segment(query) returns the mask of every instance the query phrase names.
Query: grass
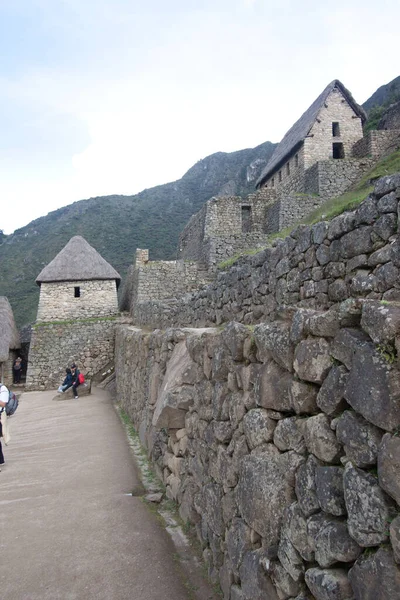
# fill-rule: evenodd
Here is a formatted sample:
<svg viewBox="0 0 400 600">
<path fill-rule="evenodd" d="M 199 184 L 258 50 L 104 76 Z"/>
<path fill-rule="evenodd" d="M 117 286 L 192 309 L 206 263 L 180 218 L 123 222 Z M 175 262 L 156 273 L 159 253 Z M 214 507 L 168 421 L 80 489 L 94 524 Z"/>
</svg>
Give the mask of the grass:
<svg viewBox="0 0 400 600">
<path fill-rule="evenodd" d="M 314 224 L 321 220 L 329 220 L 346 211 L 356 208 L 373 190 L 373 186 L 372 182 L 383 176 L 392 174 L 400 171 L 400 150 L 397 150 L 381 160 L 367 173 L 362 178 L 352 189 L 340 196 L 329 200 L 314 211 L 305 219 L 302 222 L 306 224 Z"/>
<path fill-rule="evenodd" d="M 221 262 L 216 267 L 221 270 L 229 268 L 239 259 L 244 256 L 249 256 L 254 255 L 264 250 L 266 246 L 254 248 L 244 250 L 235 254 L 231 257 Z"/>
</svg>

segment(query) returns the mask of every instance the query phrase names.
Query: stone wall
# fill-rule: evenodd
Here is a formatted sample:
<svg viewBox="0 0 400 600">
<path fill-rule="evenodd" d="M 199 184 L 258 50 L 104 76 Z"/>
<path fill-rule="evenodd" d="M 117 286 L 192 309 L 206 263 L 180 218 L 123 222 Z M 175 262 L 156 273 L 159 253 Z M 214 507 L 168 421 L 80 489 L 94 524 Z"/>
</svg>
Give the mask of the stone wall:
<svg viewBox="0 0 400 600">
<path fill-rule="evenodd" d="M 222 587 L 224 600 L 296 599 L 301 600 L 399 600 L 400 594 L 400 477 L 398 466 L 400 459 L 400 378 L 398 352 L 400 345 L 400 306 L 375 300 L 355 300 L 341 303 L 327 311 L 297 308 L 280 312 L 280 319 L 250 328 L 233 321 L 222 329 L 174 329 L 146 333 L 135 327 L 118 327 L 116 338 L 117 394 L 125 411 L 132 419 L 166 489 L 166 495 L 178 503 L 181 517 L 195 526 L 211 579 Z"/>
<path fill-rule="evenodd" d="M 295 224 L 308 215 L 326 201 L 326 198 L 322 198 L 317 194 L 307 194 L 293 193 L 282 197 L 267 209 L 267 233 L 276 233 Z"/>
<path fill-rule="evenodd" d="M 353 159 L 320 161 L 316 163 L 309 169 L 305 172 L 305 192 L 311 194 L 317 194 L 325 200 L 339 196 L 349 189 L 352 185 L 361 179 L 363 175 L 369 171 L 373 166 L 375 162 L 373 158 L 369 158 L 357 159 Z"/>
<path fill-rule="evenodd" d="M 269 318 L 283 305 L 325 308 L 349 298 L 364 298 L 400 301 L 399 269 L 400 265 L 400 241 L 398 233 L 398 205 L 400 194 L 400 174 L 379 179 L 373 192 L 355 211 L 343 213 L 329 222 L 321 222 L 311 226 L 299 226 L 286 239 L 277 241 L 275 247 L 268 248 L 253 256 L 242 257 L 230 270 L 220 272 L 213 283 L 197 292 L 174 299 L 173 303 L 138 303 L 131 314 L 136 325 L 164 328 L 174 325 L 212 325 L 235 320 L 249 324 L 253 324 Z"/>
<path fill-rule="evenodd" d="M 116 317 L 114 317 L 86 321 L 77 319 L 73 322 L 38 323 L 32 327 L 32 332 L 26 385 L 27 389 L 45 390 L 58 388 L 65 376 L 65 370 L 72 362 L 76 363 L 87 379 L 91 378 L 109 363 L 114 360 L 114 346 Z"/>
<path fill-rule="evenodd" d="M 56 321 L 68 319 L 78 319 L 94 317 L 102 317 L 116 314 L 118 310 L 117 289 L 115 280 L 84 280 L 86 281 L 63 282 L 42 283 L 40 289 L 40 295 L 38 308 L 37 321 Z"/>
<path fill-rule="evenodd" d="M 266 210 L 268 205 L 277 199 L 274 191 L 263 188 L 256 193 L 250 195 L 245 198 L 230 196 L 215 197 L 208 200 L 199 212 L 191 218 L 181 235 L 179 245 L 181 258 L 185 260 L 193 260 L 197 261 L 207 268 L 213 268 L 217 262 L 232 255 L 224 252 L 221 259 L 221 250 L 224 246 L 233 248 L 233 254 L 238 251 L 254 247 L 265 233 Z"/>
<path fill-rule="evenodd" d="M 366 136 L 353 145 L 352 155 L 357 158 L 372 157 L 376 159 L 387 155 L 396 150 L 400 145 L 400 129 L 395 130 L 375 130 L 368 132 Z"/>
</svg>

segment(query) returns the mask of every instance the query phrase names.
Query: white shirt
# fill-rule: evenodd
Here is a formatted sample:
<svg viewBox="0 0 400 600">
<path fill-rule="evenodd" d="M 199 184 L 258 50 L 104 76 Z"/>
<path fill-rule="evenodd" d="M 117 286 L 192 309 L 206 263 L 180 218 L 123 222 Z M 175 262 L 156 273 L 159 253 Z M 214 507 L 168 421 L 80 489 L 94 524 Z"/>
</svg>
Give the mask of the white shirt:
<svg viewBox="0 0 400 600">
<path fill-rule="evenodd" d="M 7 387 L 5 385 L 1 384 L 0 393 L 0 401 L 4 403 L 7 403 L 9 400 L 9 391 Z M 4 409 L 2 408 L 4 407 L 0 406 L 0 412 Z"/>
</svg>

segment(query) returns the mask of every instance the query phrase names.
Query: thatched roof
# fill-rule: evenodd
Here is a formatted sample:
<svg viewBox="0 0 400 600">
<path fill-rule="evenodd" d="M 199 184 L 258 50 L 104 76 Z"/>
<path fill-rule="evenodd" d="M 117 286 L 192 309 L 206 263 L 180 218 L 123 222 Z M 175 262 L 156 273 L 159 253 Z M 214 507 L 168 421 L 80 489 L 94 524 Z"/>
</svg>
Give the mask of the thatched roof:
<svg viewBox="0 0 400 600">
<path fill-rule="evenodd" d="M 272 173 L 278 170 L 295 151 L 299 149 L 304 140 L 309 133 L 317 118 L 320 111 L 332 90 L 336 87 L 340 90 L 350 106 L 361 119 L 363 124 L 367 117 L 362 107 L 357 104 L 351 94 L 339 80 L 333 80 L 324 90 L 293 126 L 289 130 L 285 135 L 280 143 L 277 147 L 256 183 L 256 187 L 260 186 Z"/>
<path fill-rule="evenodd" d="M 3 296 L 0 296 L 0 362 L 4 362 L 9 358 L 9 349 L 16 349 L 20 348 L 20 343 L 18 331 L 15 324 L 13 312 L 10 304 L 7 298 Z"/>
<path fill-rule="evenodd" d="M 118 286 L 121 278 L 117 271 L 81 236 L 73 236 L 67 244 L 45 268 L 41 272 L 35 281 L 39 285 L 44 282 L 69 281 L 94 280 L 116 280 Z"/>
</svg>

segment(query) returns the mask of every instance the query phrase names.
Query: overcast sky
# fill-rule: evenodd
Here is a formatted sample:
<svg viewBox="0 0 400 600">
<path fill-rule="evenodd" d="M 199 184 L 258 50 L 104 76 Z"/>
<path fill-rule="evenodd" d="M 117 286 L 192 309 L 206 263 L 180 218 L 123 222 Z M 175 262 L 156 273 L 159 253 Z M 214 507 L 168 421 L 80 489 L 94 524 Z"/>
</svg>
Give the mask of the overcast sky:
<svg viewBox="0 0 400 600">
<path fill-rule="evenodd" d="M 0 0 L 0 193 L 1 201 L 0 228 L 8 233 L 57 208 L 85 198 L 111 194 L 132 194 L 156 185 L 179 179 L 196 161 L 219 150 L 228 152 L 255 146 L 267 140 L 277 142 L 331 80 L 338 77 L 361 104 L 378 88 L 400 75 L 399 46 L 400 1 L 394 0 L 340 0 L 325 3 L 320 0 L 87 0 Z"/>
</svg>

